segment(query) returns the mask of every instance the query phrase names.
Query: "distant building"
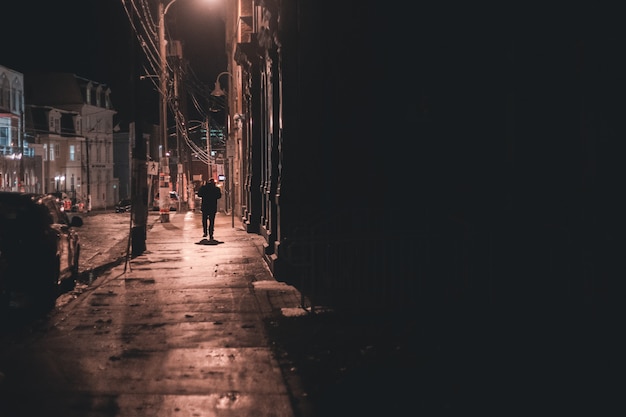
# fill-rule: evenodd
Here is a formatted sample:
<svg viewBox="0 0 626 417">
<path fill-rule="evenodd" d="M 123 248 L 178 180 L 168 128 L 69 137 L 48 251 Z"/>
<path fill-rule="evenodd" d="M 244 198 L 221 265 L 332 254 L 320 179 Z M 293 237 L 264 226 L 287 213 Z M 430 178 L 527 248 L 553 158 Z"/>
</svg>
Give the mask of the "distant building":
<svg viewBox="0 0 626 417">
<path fill-rule="evenodd" d="M 80 134 L 80 127 L 82 119 L 79 113 L 48 106 L 27 105 L 25 115 L 27 129 L 29 136 L 35 139 L 35 145 L 36 155 L 41 157 L 43 163 L 40 175 L 42 187 L 39 191 L 46 193 L 63 192 L 76 201 L 86 203 L 87 198 L 83 186 L 87 169 L 85 153 L 85 137 Z"/>
<path fill-rule="evenodd" d="M 39 179 L 38 175 L 41 171 L 41 159 L 35 160 L 35 150 L 24 134 L 24 74 L 0 65 L 0 191 L 23 191 L 36 192 L 40 190 Z"/>
<path fill-rule="evenodd" d="M 84 202 L 87 209 L 112 207 L 119 198 L 119 180 L 114 175 L 113 118 L 116 113 L 110 99 L 111 91 L 106 85 L 68 73 L 30 73 L 25 75 L 25 99 L 28 106 L 34 111 L 32 120 L 28 118 L 26 129 L 29 135 L 35 138 L 35 143 L 42 146 L 44 165 L 45 191 L 62 191 L 78 201 Z M 44 111 L 47 125 L 43 124 L 41 118 L 40 111 Z"/>
</svg>

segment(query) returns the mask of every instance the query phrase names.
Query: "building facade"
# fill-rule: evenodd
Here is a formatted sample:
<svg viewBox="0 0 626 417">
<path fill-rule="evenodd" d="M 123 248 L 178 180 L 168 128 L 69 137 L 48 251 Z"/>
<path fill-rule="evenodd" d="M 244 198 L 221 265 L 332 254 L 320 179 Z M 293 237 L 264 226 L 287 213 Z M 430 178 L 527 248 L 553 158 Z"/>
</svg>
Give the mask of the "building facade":
<svg viewBox="0 0 626 417">
<path fill-rule="evenodd" d="M 236 211 L 245 229 L 265 237 L 265 257 L 276 278 L 294 284 L 315 302 L 362 309 L 424 306 L 458 312 L 471 305 L 525 306 L 531 299 L 542 305 L 601 305 L 612 297 L 610 268 L 622 269 L 611 254 L 624 226 L 617 201 L 623 149 L 621 114 L 623 61 L 615 57 L 622 38 L 583 36 L 575 39 L 548 33 L 519 36 L 497 22 L 472 9 L 453 17 L 445 8 L 426 6 L 406 21 L 393 9 L 372 1 L 347 2 L 316 1 L 238 0 L 226 12 L 226 48 L 234 86 L 229 89 L 229 146 L 235 159 Z"/>
<path fill-rule="evenodd" d="M 396 89 L 377 90 L 381 80 L 400 79 L 390 66 L 372 63 L 372 47 L 381 53 L 375 59 L 385 59 L 391 34 L 369 30 L 377 21 L 376 11 L 369 4 L 267 0 L 238 0 L 225 12 L 226 30 L 226 47 L 232 84 L 229 90 L 229 134 L 227 140 L 227 155 L 234 158 L 235 210 L 246 230 L 265 237 L 265 257 L 276 278 L 296 286 L 314 302 L 346 307 L 386 306 L 407 307 L 416 301 L 416 281 L 411 279 L 412 267 L 406 262 L 416 250 L 414 242 L 406 241 L 407 233 L 387 228 L 388 217 L 382 215 L 390 200 L 401 197 L 404 185 L 412 180 L 404 172 L 408 158 L 408 153 L 391 153 L 388 140 L 405 136 L 405 126 L 397 122 L 398 114 L 409 110 L 392 105 L 403 95 Z M 392 249 L 380 252 L 381 242 L 394 242 Z M 416 227 L 413 218 L 408 227 Z"/>
<path fill-rule="evenodd" d="M 26 90 L 26 103 L 33 111 L 32 123 L 26 126 L 27 135 L 34 138 L 34 143 L 40 145 L 44 163 L 43 172 L 43 188 L 45 192 L 58 191 L 67 193 L 70 197 L 83 204 L 86 210 L 112 208 L 119 199 L 119 180 L 114 175 L 113 118 L 116 113 L 110 99 L 111 91 L 106 85 L 68 73 L 32 73 L 25 76 Z"/>
<path fill-rule="evenodd" d="M 27 105 L 25 118 L 27 136 L 32 138 L 36 156 L 40 157 L 42 161 L 42 169 L 38 176 L 41 180 L 38 192 L 47 193 L 64 193 L 76 203 L 86 201 L 82 188 L 85 139 L 80 133 L 82 120 L 80 114 L 48 106 Z"/>
<path fill-rule="evenodd" d="M 24 136 L 24 74 L 0 65 L 0 190 L 7 191 L 23 191 L 36 192 L 40 190 L 41 158 L 36 158 L 33 143 Z"/>
</svg>

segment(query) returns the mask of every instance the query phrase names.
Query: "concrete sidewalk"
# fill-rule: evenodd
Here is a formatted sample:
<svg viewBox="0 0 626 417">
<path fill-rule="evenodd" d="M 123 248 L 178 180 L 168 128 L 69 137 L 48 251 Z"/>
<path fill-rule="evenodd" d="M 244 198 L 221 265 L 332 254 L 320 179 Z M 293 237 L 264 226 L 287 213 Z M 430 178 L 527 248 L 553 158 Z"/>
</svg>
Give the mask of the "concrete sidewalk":
<svg viewBox="0 0 626 417">
<path fill-rule="evenodd" d="M 3 380 L 0 384 L 0 416 L 149 416 L 178 417 L 221 416 L 294 417 L 288 389 L 271 349 L 262 320 L 280 312 L 299 312 L 300 295 L 294 288 L 274 280 L 262 258 L 262 237 L 245 232 L 241 227 L 231 227 L 231 218 L 221 213 L 217 215 L 215 233 L 218 244 L 203 244 L 201 218 L 198 212 L 171 213 L 169 223 L 156 222 L 147 233 L 146 250 L 144 254 L 114 268 L 99 278 L 79 297 L 51 316 L 46 328 L 9 352 L 3 352 Z"/>
</svg>

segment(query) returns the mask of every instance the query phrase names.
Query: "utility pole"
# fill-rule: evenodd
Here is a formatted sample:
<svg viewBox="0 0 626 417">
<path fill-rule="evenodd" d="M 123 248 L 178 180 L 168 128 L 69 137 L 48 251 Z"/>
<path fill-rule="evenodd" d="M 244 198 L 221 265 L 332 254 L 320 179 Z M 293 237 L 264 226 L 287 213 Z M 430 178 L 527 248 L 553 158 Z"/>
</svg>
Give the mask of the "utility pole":
<svg viewBox="0 0 626 417">
<path fill-rule="evenodd" d="M 176 161 L 177 165 L 176 176 L 176 190 L 179 194 L 178 209 L 180 212 L 181 206 L 180 208 L 181 201 L 184 195 L 181 191 L 182 183 L 182 160 L 181 131 L 179 128 L 179 114 L 175 114 L 176 138 Z M 173 76 L 174 88 L 175 112 L 180 114 L 179 79 L 179 60 L 177 60 L 176 67 Z"/>
<path fill-rule="evenodd" d="M 186 189 L 185 191 L 187 199 L 187 209 L 193 211 L 195 208 L 195 192 L 193 182 L 193 177 L 191 167 L 192 165 L 191 152 L 188 146 L 185 143 L 182 147 L 181 159 L 183 157 L 183 167 L 184 175 L 186 178 Z M 181 133 L 183 135 L 183 139 L 189 138 L 188 115 L 187 106 L 187 93 L 185 88 L 179 88 L 180 99 L 179 102 L 179 106 L 184 123 Z M 186 59 L 183 58 L 181 53 L 179 75 L 182 71 L 182 66 L 187 67 L 188 63 Z"/>
<path fill-rule="evenodd" d="M 130 50 L 132 64 L 129 83 L 132 92 L 131 99 L 131 115 L 134 122 L 128 127 L 131 140 L 132 158 L 131 197 L 132 197 L 131 214 L 132 223 L 130 237 L 132 244 L 132 256 L 138 256 L 144 253 L 146 249 L 147 225 L 148 212 L 147 207 L 148 200 L 147 179 L 147 152 L 146 145 L 143 135 L 143 123 L 140 102 L 141 91 L 139 77 L 142 70 L 140 59 L 143 53 L 141 46 L 133 35 Z M 139 24 L 139 18 L 133 13 L 133 24 Z"/>
<path fill-rule="evenodd" d="M 87 187 L 87 205 L 86 209 L 88 212 L 91 211 L 92 206 L 91 201 L 91 190 L 90 186 L 91 182 L 90 173 L 90 155 L 89 151 L 90 147 L 89 142 L 89 133 L 85 133 L 85 143 L 86 165 Z"/>
<path fill-rule="evenodd" d="M 160 71 L 160 92 L 161 96 L 160 105 L 161 144 L 162 148 L 160 159 L 159 188 L 159 197 L 160 219 L 162 223 L 169 222 L 169 169 L 168 154 L 167 111 L 167 80 L 168 76 L 166 43 L 165 36 L 165 16 L 169 8 L 176 0 L 170 0 L 166 7 L 161 0 L 160 0 L 158 5 L 159 23 L 158 27 L 159 43 Z"/>
<path fill-rule="evenodd" d="M 223 91 L 220 85 L 219 80 L 221 76 L 226 75 L 233 77 L 231 73 L 227 71 L 223 71 L 217 75 L 215 82 L 215 87 L 210 96 L 220 97 L 218 96 L 224 97 L 225 102 L 224 107 L 225 112 L 224 121 L 226 140 L 226 154 L 228 158 L 228 168 L 227 172 L 229 177 L 228 188 L 229 198 L 231 205 L 231 226 L 234 227 L 235 196 L 234 191 L 234 171 L 235 139 L 230 137 L 230 132 L 229 128 L 230 122 L 230 106 L 229 102 L 231 95 Z"/>
<path fill-rule="evenodd" d="M 185 161 L 183 156 L 182 137 L 182 129 L 186 119 L 186 115 L 183 111 L 181 96 L 181 92 L 180 85 L 180 80 L 182 57 L 182 47 L 180 41 L 173 41 L 175 51 L 171 51 L 175 58 L 173 74 L 174 92 L 174 106 L 176 133 L 176 174 L 175 189 L 179 195 L 178 204 L 178 212 L 182 209 L 182 203 L 186 193 L 183 192 L 184 184 L 184 167 Z"/>
<path fill-rule="evenodd" d="M 210 120 L 210 108 L 207 114 L 206 121 L 206 125 L 207 145 L 206 143 L 207 151 L 207 156 L 208 172 L 207 181 L 211 178 L 213 177 L 213 173 L 211 159 L 211 143 Z"/>
</svg>

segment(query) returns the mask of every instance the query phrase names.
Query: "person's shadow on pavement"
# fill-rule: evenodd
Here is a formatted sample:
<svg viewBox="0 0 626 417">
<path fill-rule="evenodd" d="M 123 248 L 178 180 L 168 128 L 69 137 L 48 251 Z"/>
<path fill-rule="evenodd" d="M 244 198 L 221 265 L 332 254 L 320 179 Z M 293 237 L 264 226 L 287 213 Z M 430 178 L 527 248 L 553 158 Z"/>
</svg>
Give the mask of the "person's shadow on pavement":
<svg viewBox="0 0 626 417">
<path fill-rule="evenodd" d="M 203 245 L 216 245 L 224 243 L 223 241 L 219 241 L 214 239 L 207 239 L 205 238 L 198 242 L 196 242 L 196 244 Z"/>
</svg>

